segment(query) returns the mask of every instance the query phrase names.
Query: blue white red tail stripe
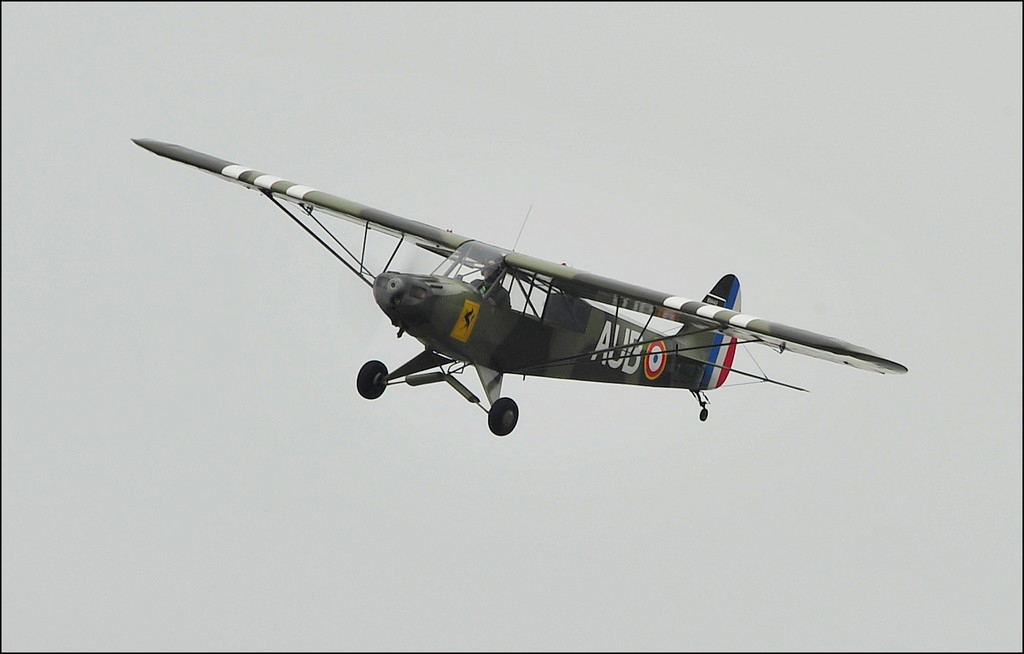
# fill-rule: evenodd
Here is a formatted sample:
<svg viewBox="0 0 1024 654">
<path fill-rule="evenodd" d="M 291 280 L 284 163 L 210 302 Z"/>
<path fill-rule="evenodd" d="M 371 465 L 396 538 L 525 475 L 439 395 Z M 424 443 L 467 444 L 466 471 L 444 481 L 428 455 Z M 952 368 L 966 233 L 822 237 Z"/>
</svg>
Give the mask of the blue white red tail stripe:
<svg viewBox="0 0 1024 654">
<path fill-rule="evenodd" d="M 736 346 L 736 339 L 717 332 L 714 336 L 707 360 L 710 365 L 705 365 L 703 375 L 700 386 L 702 390 L 714 389 L 723 385 L 726 380 L 734 358 Z M 739 281 L 734 275 L 727 275 L 720 280 L 709 295 L 705 298 L 705 302 L 712 302 L 717 305 L 724 300 L 724 308 L 736 311 L 740 311 Z"/>
</svg>

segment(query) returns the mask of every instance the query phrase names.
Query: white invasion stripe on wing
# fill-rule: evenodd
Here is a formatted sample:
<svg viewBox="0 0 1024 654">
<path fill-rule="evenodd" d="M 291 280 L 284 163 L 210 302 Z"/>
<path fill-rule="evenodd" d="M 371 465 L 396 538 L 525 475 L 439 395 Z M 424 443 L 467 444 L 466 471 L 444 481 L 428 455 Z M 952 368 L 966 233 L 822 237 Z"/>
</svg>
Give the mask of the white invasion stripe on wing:
<svg viewBox="0 0 1024 654">
<path fill-rule="evenodd" d="M 678 310 L 685 304 L 694 301 L 687 298 L 677 296 L 673 296 L 666 299 L 663 304 L 667 307 Z"/>
<path fill-rule="evenodd" d="M 221 174 L 235 179 L 239 179 L 241 175 L 252 169 L 242 166 L 233 164 L 225 167 L 221 172 Z"/>
<path fill-rule="evenodd" d="M 742 328 L 746 328 L 751 321 L 760 319 L 757 317 L 745 314 L 738 314 L 731 317 L 728 322 L 733 325 Z"/>
<path fill-rule="evenodd" d="M 697 309 L 696 313 L 700 316 L 713 319 L 718 312 L 723 309 L 720 307 L 709 305 L 704 305 Z"/>
<path fill-rule="evenodd" d="M 308 186 L 300 185 L 294 185 L 287 189 L 286 194 L 297 199 L 303 199 L 304 195 L 312 191 L 316 191 L 317 189 Z"/>
<path fill-rule="evenodd" d="M 256 178 L 253 182 L 256 186 L 269 190 L 274 184 L 280 181 L 284 181 L 283 178 L 265 174 Z"/>
</svg>

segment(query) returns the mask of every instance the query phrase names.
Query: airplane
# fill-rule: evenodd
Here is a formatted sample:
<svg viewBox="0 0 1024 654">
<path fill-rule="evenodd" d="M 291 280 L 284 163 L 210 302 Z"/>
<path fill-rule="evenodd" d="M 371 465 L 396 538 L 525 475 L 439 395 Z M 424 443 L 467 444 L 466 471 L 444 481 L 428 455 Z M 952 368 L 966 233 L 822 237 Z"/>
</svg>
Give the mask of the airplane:
<svg viewBox="0 0 1024 654">
<path fill-rule="evenodd" d="M 389 386 L 404 383 L 413 387 L 443 381 L 487 413 L 489 430 L 498 437 L 508 435 L 517 425 L 520 410 L 513 399 L 500 395 L 504 375 L 521 375 L 688 390 L 700 405 L 699 421 L 709 418 L 707 392 L 722 387 L 731 374 L 800 391 L 807 389 L 734 368 L 737 345 L 758 344 L 883 374 L 905 374 L 907 367 L 843 340 L 741 313 L 740 282 L 734 274 L 724 275 L 700 301 L 645 288 L 477 241 L 446 230 L 369 207 L 238 164 L 177 145 L 149 139 L 131 139 L 141 148 L 262 193 L 372 289 L 374 300 L 401 335 L 408 333 L 425 346 L 423 351 L 391 372 L 380 360 L 367 361 L 357 373 L 356 389 L 364 399 L 378 399 Z M 429 274 L 392 271 L 391 266 L 400 247 L 407 242 L 440 256 L 442 262 Z M 367 238 L 371 230 L 397 238 L 397 245 L 377 275 L 365 265 Z M 347 248 L 320 218 L 326 216 L 348 220 L 362 226 L 362 244 Z M 475 368 L 490 408 L 455 376 L 470 367 Z M 654 318 L 680 325 L 664 334 L 651 326 Z"/>
</svg>

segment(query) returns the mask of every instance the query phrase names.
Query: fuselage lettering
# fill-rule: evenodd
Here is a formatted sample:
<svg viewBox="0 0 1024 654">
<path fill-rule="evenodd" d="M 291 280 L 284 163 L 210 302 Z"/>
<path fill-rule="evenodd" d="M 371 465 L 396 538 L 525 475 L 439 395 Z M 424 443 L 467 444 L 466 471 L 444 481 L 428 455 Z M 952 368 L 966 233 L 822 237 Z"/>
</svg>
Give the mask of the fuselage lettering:
<svg viewBox="0 0 1024 654">
<path fill-rule="evenodd" d="M 642 333 L 631 328 L 606 321 L 603 328 L 591 360 L 599 360 L 603 364 L 629 375 L 637 372 L 641 366 L 642 358 L 642 346 L 629 347 L 632 343 L 637 343 L 641 338 Z"/>
</svg>

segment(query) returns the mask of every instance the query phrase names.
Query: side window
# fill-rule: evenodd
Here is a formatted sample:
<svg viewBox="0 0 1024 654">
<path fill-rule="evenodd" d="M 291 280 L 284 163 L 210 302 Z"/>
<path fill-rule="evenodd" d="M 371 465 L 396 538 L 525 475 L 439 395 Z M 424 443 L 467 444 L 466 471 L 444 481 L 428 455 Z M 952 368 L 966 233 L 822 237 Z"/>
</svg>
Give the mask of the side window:
<svg viewBox="0 0 1024 654">
<path fill-rule="evenodd" d="M 544 317 L 545 322 L 555 326 L 581 333 L 585 332 L 590 319 L 590 315 L 593 308 L 590 304 L 576 297 L 561 292 L 553 288 L 547 302 Z"/>
<path fill-rule="evenodd" d="M 544 308 L 547 297 L 547 288 L 535 283 L 532 277 L 521 278 L 508 271 L 503 278 L 502 285 L 508 293 L 511 309 L 538 319 L 544 314 Z"/>
</svg>

